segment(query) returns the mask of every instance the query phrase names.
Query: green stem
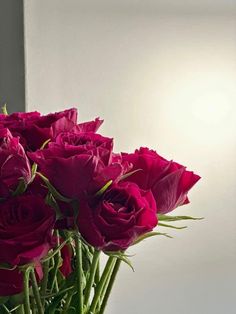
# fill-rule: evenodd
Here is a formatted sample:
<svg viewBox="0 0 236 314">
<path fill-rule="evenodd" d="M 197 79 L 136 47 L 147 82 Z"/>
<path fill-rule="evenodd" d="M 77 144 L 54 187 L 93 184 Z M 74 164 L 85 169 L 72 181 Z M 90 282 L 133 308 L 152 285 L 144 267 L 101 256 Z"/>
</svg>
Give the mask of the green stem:
<svg viewBox="0 0 236 314">
<path fill-rule="evenodd" d="M 96 285 L 97 285 L 100 279 L 100 260 L 98 260 L 96 271 L 95 275 L 95 279 L 94 280 Z"/>
<path fill-rule="evenodd" d="M 89 310 L 89 313 L 94 313 L 95 310 L 98 302 L 101 295 L 101 293 L 106 282 L 107 278 L 109 275 L 112 268 L 113 262 L 115 258 L 116 257 L 110 256 L 107 262 L 103 272 L 100 280 L 95 290 L 95 293 L 93 298 L 92 303 Z"/>
<path fill-rule="evenodd" d="M 67 314 L 71 303 L 72 298 L 74 291 L 70 292 L 68 292 L 65 302 L 65 304 L 63 308 L 62 314 Z"/>
<path fill-rule="evenodd" d="M 103 314 L 105 310 L 107 303 L 108 300 L 116 278 L 116 276 L 119 270 L 121 264 L 121 260 L 119 259 L 117 259 L 112 273 L 110 279 L 109 283 L 108 285 L 103 299 L 102 302 L 101 308 L 99 314 Z"/>
<path fill-rule="evenodd" d="M 41 284 L 41 295 L 44 296 L 46 295 L 47 289 L 48 280 L 49 270 L 50 260 L 48 260 L 44 262 L 43 267 L 43 272 L 44 276 Z M 43 308 L 45 304 L 45 298 L 43 298 L 42 302 Z"/>
<path fill-rule="evenodd" d="M 112 274 L 115 263 L 116 262 L 114 258 L 110 271 L 110 272 L 106 279 L 105 283 L 102 290 L 101 291 L 99 300 L 96 307 L 96 311 L 99 311 L 102 303 L 103 298 L 105 293 L 110 280 L 111 274 Z"/>
<path fill-rule="evenodd" d="M 84 297 L 84 303 L 86 307 L 88 304 L 91 291 L 94 282 L 95 274 L 97 269 L 100 253 L 100 251 L 95 250 L 94 253 L 92 263 L 90 270 L 90 273 L 88 281 L 86 285 Z"/>
<path fill-rule="evenodd" d="M 28 268 L 24 270 L 23 275 L 24 294 L 24 306 L 25 314 L 31 314 L 30 306 L 29 289 L 29 275 L 32 269 L 33 268 L 29 267 Z"/>
<path fill-rule="evenodd" d="M 24 314 L 25 312 L 24 311 L 24 307 L 25 306 L 22 305 L 18 306 L 10 311 L 14 312 L 15 310 L 16 314 Z"/>
<path fill-rule="evenodd" d="M 33 269 L 30 273 L 30 275 L 32 286 L 34 296 L 38 311 L 38 314 L 44 314 L 44 310 L 42 305 L 40 296 L 39 289 L 36 278 L 34 270 Z"/>
<path fill-rule="evenodd" d="M 0 313 L 5 314 L 9 314 L 10 312 L 7 307 L 3 304 L 1 304 L 0 307 Z"/>
<path fill-rule="evenodd" d="M 78 314 L 83 314 L 83 277 L 82 258 L 82 247 L 80 238 L 79 238 L 77 234 L 75 237 L 76 253 L 76 263 L 77 279 L 77 283 L 78 301 Z"/>
<path fill-rule="evenodd" d="M 58 269 L 60 265 L 61 255 L 60 249 L 55 255 L 53 259 L 54 259 L 54 267 L 52 271 L 52 283 L 50 292 L 52 293 L 55 285 L 55 289 L 57 293 L 59 291 L 58 287 L 57 276 Z M 60 242 L 59 233 L 57 229 L 55 232 L 55 235 L 57 239 L 57 243 L 56 250 L 60 247 Z"/>
</svg>

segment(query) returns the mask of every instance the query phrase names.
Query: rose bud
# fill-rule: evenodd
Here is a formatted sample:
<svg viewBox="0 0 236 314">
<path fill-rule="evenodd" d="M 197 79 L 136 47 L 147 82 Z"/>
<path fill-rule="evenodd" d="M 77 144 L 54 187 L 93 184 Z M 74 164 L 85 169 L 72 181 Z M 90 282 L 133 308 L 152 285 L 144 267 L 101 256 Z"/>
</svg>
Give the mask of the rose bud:
<svg viewBox="0 0 236 314">
<path fill-rule="evenodd" d="M 71 132 L 62 133 L 56 138 L 55 143 L 49 143 L 47 148 L 28 154 L 31 159 L 39 165 L 39 171 L 43 173 L 49 180 L 52 185 L 63 195 L 69 198 L 76 199 L 86 192 L 92 193 L 98 191 L 107 181 L 116 179 L 122 172 L 122 166 L 118 163 L 112 163 L 112 156 L 113 140 L 91 132 L 78 134 Z"/>
<path fill-rule="evenodd" d="M 117 251 L 127 249 L 141 235 L 152 230 L 157 225 L 156 210 L 156 206 L 155 201 L 151 192 L 141 190 L 136 184 L 127 182 L 112 185 L 102 196 L 99 201 L 92 204 L 85 201 L 81 201 L 78 213 L 77 224 L 82 237 L 91 245 L 100 250 L 107 251 Z"/>
<path fill-rule="evenodd" d="M 157 208 L 157 212 L 161 214 L 167 213 L 173 210 L 178 206 L 189 203 L 187 193 L 200 178 L 200 177 L 191 171 L 187 171 L 185 167 L 175 162 L 166 160 L 154 151 L 147 148 L 141 148 L 132 154 L 122 153 L 122 158 L 123 162 L 130 162 L 133 166 L 132 171 L 138 171 L 126 178 L 126 181 L 134 182 L 142 189 L 147 190 L 151 189 L 151 190 L 156 201 Z"/>
<path fill-rule="evenodd" d="M 1 171 L 0 174 L 0 197 L 5 197 L 9 195 L 10 190 L 14 191 L 17 187 L 20 179 L 24 180 L 26 184 L 30 181 L 31 177 L 31 169 L 29 161 L 22 146 L 19 142 L 19 137 L 13 137 L 11 133 L 8 129 L 2 128 L 4 129 L 0 129 L 0 167 Z"/>
<path fill-rule="evenodd" d="M 61 250 L 61 252 L 62 264 L 60 268 L 60 271 L 66 279 L 71 273 L 72 271 L 72 260 L 73 254 L 71 246 L 69 244 L 65 244 Z M 63 241 L 64 240 L 60 241 L 63 242 Z"/>
<path fill-rule="evenodd" d="M 54 243 L 52 235 L 52 231 L 55 221 L 55 212 L 51 207 L 45 204 L 44 199 L 39 196 L 27 195 L 23 195 L 6 200 L 1 204 L 0 209 L 0 263 L 6 263 L 13 266 L 27 264 L 33 262 L 38 262 L 47 255 L 48 251 L 53 247 Z"/>
</svg>

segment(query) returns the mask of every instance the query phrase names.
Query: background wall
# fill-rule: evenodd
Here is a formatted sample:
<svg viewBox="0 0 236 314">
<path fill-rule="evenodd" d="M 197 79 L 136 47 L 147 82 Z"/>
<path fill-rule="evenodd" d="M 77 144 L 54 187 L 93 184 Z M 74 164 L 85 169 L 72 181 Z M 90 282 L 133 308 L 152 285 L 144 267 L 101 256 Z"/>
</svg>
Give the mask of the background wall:
<svg viewBox="0 0 236 314">
<path fill-rule="evenodd" d="M 24 52 L 24 31 L 23 0 L 0 0 L 0 107 L 7 103 L 8 112 L 19 111 L 25 111 L 25 75 Z"/>
<path fill-rule="evenodd" d="M 153 238 L 130 250 L 135 270 L 135 274 L 124 264 L 115 286 L 108 312 L 112 314 L 174 313 L 179 314 L 234 314 L 235 310 L 236 216 L 236 186 L 235 173 L 236 141 L 235 137 L 236 125 L 236 5 L 235 1 L 127 1 L 25 0 L 28 110 L 54 111 L 73 106 L 79 107 L 81 121 L 98 116 L 105 118 L 102 134 L 115 137 L 115 150 L 131 151 L 142 145 L 152 147 L 165 157 L 175 159 L 201 175 L 202 179 L 190 194 L 191 204 L 178 209 L 175 213 L 206 217 L 204 221 L 188 223 L 189 228 L 178 232 L 170 231 L 175 239 Z"/>
</svg>

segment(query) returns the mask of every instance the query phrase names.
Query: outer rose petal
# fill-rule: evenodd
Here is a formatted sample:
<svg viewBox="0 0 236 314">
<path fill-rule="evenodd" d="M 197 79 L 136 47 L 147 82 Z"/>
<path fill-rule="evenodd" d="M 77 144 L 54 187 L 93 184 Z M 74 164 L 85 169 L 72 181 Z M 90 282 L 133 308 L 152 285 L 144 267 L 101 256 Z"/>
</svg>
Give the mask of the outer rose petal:
<svg viewBox="0 0 236 314">
<path fill-rule="evenodd" d="M 0 269 L 0 279 L 1 277 L 0 284 L 0 296 L 9 296 L 17 294 L 22 292 L 23 290 L 23 273 L 18 270 L 19 269 L 10 270 L 6 270 Z M 35 267 L 35 272 L 37 280 L 40 281 L 43 277 L 42 268 L 41 264 L 36 264 Z"/>
<path fill-rule="evenodd" d="M 1 277 L 0 284 L 0 296 L 8 296 L 12 295 L 17 294 L 23 291 L 23 274 L 18 269 L 12 270 L 6 270 L 0 269 L 0 279 Z"/>
<path fill-rule="evenodd" d="M 30 154 L 29 155 L 32 159 L 39 164 L 42 172 L 49 180 L 54 187 L 63 195 L 70 198 L 77 198 L 86 190 L 92 179 L 95 171 L 99 165 L 99 160 L 97 157 L 90 155 L 76 155 L 69 158 L 61 158 L 45 159 L 41 158 L 41 152 L 38 153 Z"/>
<path fill-rule="evenodd" d="M 157 204 L 157 213 L 167 213 L 179 206 L 188 203 L 187 193 L 200 178 L 201 177 L 191 172 L 187 171 L 185 167 L 175 162 L 166 160 L 155 152 L 146 148 L 141 148 L 132 154 L 127 154 L 123 153 L 122 156 L 123 160 L 133 164 L 132 170 L 138 170 L 137 172 L 127 178 L 126 180 L 138 184 L 140 188 L 148 190 L 151 189 Z"/>
<path fill-rule="evenodd" d="M 95 133 L 99 128 L 102 124 L 104 120 L 99 120 L 101 119 L 97 118 L 93 121 L 90 121 L 81 123 L 75 126 L 72 130 L 72 131 L 77 133 L 86 132 L 93 132 Z"/>
</svg>

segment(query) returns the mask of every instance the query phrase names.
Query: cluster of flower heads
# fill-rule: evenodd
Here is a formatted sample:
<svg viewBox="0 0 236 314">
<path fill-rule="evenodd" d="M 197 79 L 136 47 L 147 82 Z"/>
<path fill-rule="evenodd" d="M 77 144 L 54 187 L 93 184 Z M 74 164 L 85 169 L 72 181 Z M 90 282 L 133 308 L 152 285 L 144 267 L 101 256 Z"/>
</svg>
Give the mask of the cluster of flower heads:
<svg viewBox="0 0 236 314">
<path fill-rule="evenodd" d="M 39 281 L 43 275 L 40 261 L 53 249 L 57 240 L 54 234 L 54 230 L 74 230 L 80 234 L 84 241 L 98 250 L 107 251 L 124 251 L 142 235 L 153 230 L 158 224 L 158 214 L 165 214 L 184 204 L 189 202 L 187 194 L 200 177 L 176 162 L 166 160 L 154 151 L 143 147 L 132 153 L 113 153 L 113 139 L 96 133 L 103 121 L 97 118 L 93 121 L 82 123 L 77 123 L 77 111 L 75 108 L 48 115 L 42 115 L 37 112 L 5 114 L 0 114 L 0 265 L 8 265 L 0 268 L 0 295 L 10 295 L 22 291 L 22 274 L 18 268 L 29 263 L 34 263 L 37 277 Z M 66 277 L 71 271 L 71 251 L 64 247 L 62 254 L 63 262 L 61 266 L 61 272 Z M 50 195 L 54 202 L 49 202 Z"/>
</svg>

